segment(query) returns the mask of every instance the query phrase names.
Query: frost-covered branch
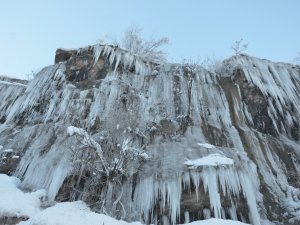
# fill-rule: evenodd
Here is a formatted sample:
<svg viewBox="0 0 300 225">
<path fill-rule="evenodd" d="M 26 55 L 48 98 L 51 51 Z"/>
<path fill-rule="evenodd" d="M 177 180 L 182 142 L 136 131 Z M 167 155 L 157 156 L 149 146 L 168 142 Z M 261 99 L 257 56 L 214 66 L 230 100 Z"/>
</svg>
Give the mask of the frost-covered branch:
<svg viewBox="0 0 300 225">
<path fill-rule="evenodd" d="M 140 158 L 144 160 L 146 160 L 150 159 L 150 158 L 147 153 L 137 148 L 133 147 L 130 146 L 130 140 L 131 139 L 127 138 L 123 141 L 122 146 L 122 152 L 127 155 L 131 158 L 136 159 L 136 158 Z"/>
<path fill-rule="evenodd" d="M 67 129 L 68 135 L 73 136 L 74 134 L 79 135 L 82 139 L 82 144 L 91 148 L 95 150 L 100 159 L 102 165 L 105 171 L 105 175 L 106 174 L 108 178 L 113 173 L 117 171 L 124 173 L 126 172 L 125 165 L 127 159 L 137 159 L 148 160 L 149 156 L 143 151 L 137 148 L 131 146 L 131 140 L 128 138 L 124 139 L 122 145 L 115 150 L 110 152 L 110 154 L 105 154 L 102 149 L 101 145 L 92 138 L 84 129 L 75 127 L 70 125 Z"/>
<path fill-rule="evenodd" d="M 104 138 L 102 137 L 100 142 L 98 143 L 88 132 L 81 128 L 71 126 L 66 129 L 69 136 L 75 135 L 83 145 L 76 149 L 75 148 L 71 149 L 74 155 L 74 169 L 78 169 L 76 173 L 78 176 L 76 187 L 76 193 L 80 193 L 80 196 L 89 195 L 89 196 L 93 193 L 95 199 L 98 199 L 96 203 L 98 205 L 101 212 L 110 215 L 114 213 L 117 208 L 123 212 L 123 217 L 126 217 L 126 212 L 122 202 L 123 190 L 122 183 L 128 172 L 128 161 L 133 160 L 141 161 L 149 159 L 148 155 L 143 151 L 133 146 L 133 138 L 125 138 L 122 144 L 117 144 L 113 139 L 108 136 Z M 89 183 L 85 188 L 80 188 L 80 180 L 84 180 Z M 99 184 L 101 188 L 101 192 L 99 194 Z M 114 193 L 119 193 L 117 197 Z"/>
<path fill-rule="evenodd" d="M 236 41 L 232 44 L 231 49 L 234 51 L 235 55 L 239 55 L 246 51 L 248 48 L 249 43 L 244 43 L 243 39 L 241 37 L 241 39 Z"/>
<path fill-rule="evenodd" d="M 144 59 L 146 61 L 154 62 L 159 64 L 163 61 L 164 63 L 165 59 L 166 61 L 165 54 L 162 50 L 159 49 L 164 45 L 165 45 L 169 43 L 169 39 L 165 37 L 157 39 L 153 38 L 149 40 L 145 40 L 142 36 L 142 30 L 141 28 L 133 27 L 129 27 L 125 32 L 122 42 L 121 46 L 133 53 Z"/>
<path fill-rule="evenodd" d="M 101 147 L 100 144 L 95 141 L 84 129 L 75 127 L 73 126 L 69 126 L 67 129 L 67 133 L 71 136 L 75 134 L 76 134 L 82 137 L 83 138 L 82 143 L 91 147 L 96 151 L 99 157 L 107 175 L 109 176 L 109 169 L 108 164 L 103 155 L 103 152 Z"/>
</svg>

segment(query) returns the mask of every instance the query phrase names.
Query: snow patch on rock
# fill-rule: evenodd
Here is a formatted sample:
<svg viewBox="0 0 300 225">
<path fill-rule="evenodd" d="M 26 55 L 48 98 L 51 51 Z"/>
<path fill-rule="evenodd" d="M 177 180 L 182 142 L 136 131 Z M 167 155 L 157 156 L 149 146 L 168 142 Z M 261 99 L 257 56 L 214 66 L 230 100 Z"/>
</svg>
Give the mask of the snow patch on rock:
<svg viewBox="0 0 300 225">
<path fill-rule="evenodd" d="M 234 164 L 234 161 L 232 159 L 228 158 L 227 157 L 216 153 L 217 154 L 211 154 L 207 156 L 198 159 L 192 160 L 187 160 L 184 164 L 188 166 L 190 168 L 196 168 L 202 166 L 213 166 L 226 165 L 230 165 Z"/>
<path fill-rule="evenodd" d="M 197 143 L 198 145 L 205 148 L 210 148 L 208 149 L 212 148 L 216 148 L 216 146 L 206 143 Z"/>
</svg>

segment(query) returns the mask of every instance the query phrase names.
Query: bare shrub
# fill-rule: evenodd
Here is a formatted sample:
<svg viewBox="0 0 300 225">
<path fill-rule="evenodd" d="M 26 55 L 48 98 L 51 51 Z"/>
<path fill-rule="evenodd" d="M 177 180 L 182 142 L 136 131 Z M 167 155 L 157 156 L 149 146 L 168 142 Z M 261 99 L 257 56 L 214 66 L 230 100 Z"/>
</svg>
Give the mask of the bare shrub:
<svg viewBox="0 0 300 225">
<path fill-rule="evenodd" d="M 76 197 L 90 203 L 94 204 L 94 208 L 98 211 L 105 214 L 118 216 L 122 218 L 126 217 L 126 212 L 122 202 L 123 190 L 123 182 L 128 176 L 128 162 L 134 160 L 138 163 L 148 159 L 148 155 L 143 151 L 132 146 L 131 139 L 129 138 L 124 139 L 121 145 L 117 144 L 111 137 L 110 135 L 103 133 L 99 142 L 94 139 L 88 132 L 81 128 L 73 127 L 68 127 L 68 134 L 71 136 L 75 135 L 81 145 L 71 150 L 73 154 L 73 172 L 77 177 L 77 181 L 75 187 Z"/>
<path fill-rule="evenodd" d="M 244 43 L 243 39 L 241 37 L 241 39 L 236 41 L 232 44 L 231 48 L 234 52 L 235 55 L 239 55 L 243 53 L 248 49 L 249 43 Z"/>
<path fill-rule="evenodd" d="M 166 37 L 158 38 L 153 37 L 149 39 L 144 39 L 141 28 L 132 26 L 127 28 L 121 40 L 119 40 L 110 35 L 107 35 L 103 38 L 98 40 L 97 43 L 102 44 L 112 44 L 116 46 L 120 47 L 132 53 L 132 55 L 135 55 L 147 62 L 151 62 L 155 63 L 160 64 L 166 61 L 166 54 L 161 48 L 169 43 L 169 38 Z"/>
<path fill-rule="evenodd" d="M 137 27 L 129 27 L 125 32 L 124 37 L 123 37 L 121 46 L 126 49 L 144 59 L 148 61 L 159 63 L 166 60 L 166 54 L 160 48 L 165 45 L 169 43 L 169 38 L 165 37 L 159 38 L 158 39 L 154 38 L 147 40 L 142 37 L 142 29 Z"/>
</svg>

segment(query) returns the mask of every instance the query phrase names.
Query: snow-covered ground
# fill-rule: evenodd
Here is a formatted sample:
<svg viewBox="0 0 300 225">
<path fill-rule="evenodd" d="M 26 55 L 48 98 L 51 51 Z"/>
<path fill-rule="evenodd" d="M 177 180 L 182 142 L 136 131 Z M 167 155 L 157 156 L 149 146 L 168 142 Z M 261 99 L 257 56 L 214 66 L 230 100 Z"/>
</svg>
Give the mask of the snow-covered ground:
<svg viewBox="0 0 300 225">
<path fill-rule="evenodd" d="M 41 211 L 40 207 L 41 203 L 41 198 L 45 195 L 45 191 L 41 190 L 34 192 L 29 193 L 25 193 L 16 187 L 21 183 L 19 179 L 14 177 L 10 177 L 4 174 L 0 174 L 0 217 L 6 216 L 11 217 L 31 217 L 37 214 Z"/>
<path fill-rule="evenodd" d="M 58 203 L 51 207 L 44 209 L 41 208 L 41 204 L 44 196 L 45 196 L 45 191 L 41 190 L 29 193 L 25 193 L 18 188 L 20 181 L 18 178 L 8 176 L 4 174 L 0 174 L 0 218 L 5 216 L 12 217 L 29 217 L 28 221 L 21 221 L 18 225 L 78 225 L 86 224 L 91 225 L 142 225 L 140 222 L 134 222 L 130 223 L 112 218 L 105 215 L 92 212 L 86 204 L 82 201 Z M 245 225 L 247 224 L 236 221 L 217 219 L 211 219 L 189 223 L 191 225 Z"/>
</svg>

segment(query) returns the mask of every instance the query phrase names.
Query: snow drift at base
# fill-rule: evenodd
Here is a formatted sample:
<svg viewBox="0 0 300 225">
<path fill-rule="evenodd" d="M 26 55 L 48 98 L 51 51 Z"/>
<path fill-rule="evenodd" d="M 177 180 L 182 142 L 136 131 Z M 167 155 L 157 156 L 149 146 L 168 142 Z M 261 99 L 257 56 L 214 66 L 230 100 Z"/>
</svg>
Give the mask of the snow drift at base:
<svg viewBox="0 0 300 225">
<path fill-rule="evenodd" d="M 17 225 L 41 225 L 39 224 L 48 225 L 83 225 L 81 224 L 96 225 L 102 224 L 109 225 L 141 225 L 141 222 L 134 222 L 130 223 L 120 220 L 115 219 L 105 215 L 92 212 L 86 204 L 81 201 L 58 203 L 51 207 L 47 208 L 44 210 L 41 208 L 42 200 L 46 193 L 42 190 L 30 193 L 25 193 L 18 189 L 18 185 L 20 184 L 20 180 L 14 177 L 10 177 L 4 174 L 0 174 L 0 217 L 18 217 L 22 216 L 26 218 L 29 217 L 28 221 L 22 221 Z M 189 224 L 192 225 L 245 225 L 247 224 L 236 221 L 216 219 L 211 219 L 203 221 L 197 221 Z"/>
</svg>

